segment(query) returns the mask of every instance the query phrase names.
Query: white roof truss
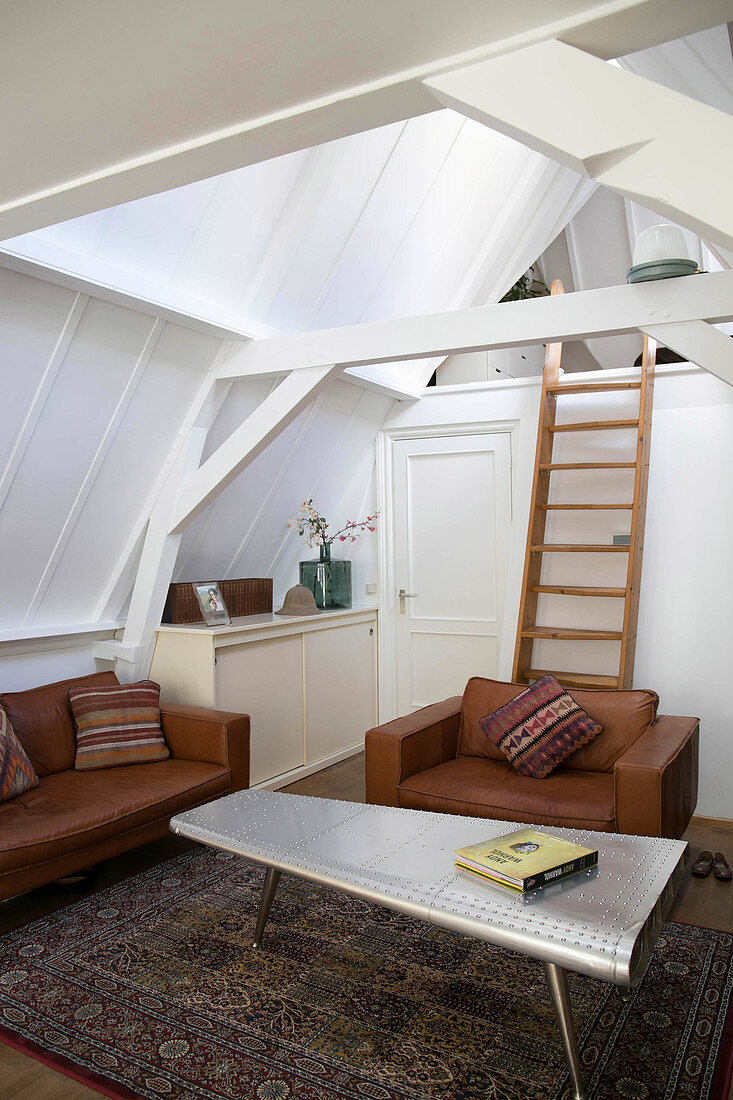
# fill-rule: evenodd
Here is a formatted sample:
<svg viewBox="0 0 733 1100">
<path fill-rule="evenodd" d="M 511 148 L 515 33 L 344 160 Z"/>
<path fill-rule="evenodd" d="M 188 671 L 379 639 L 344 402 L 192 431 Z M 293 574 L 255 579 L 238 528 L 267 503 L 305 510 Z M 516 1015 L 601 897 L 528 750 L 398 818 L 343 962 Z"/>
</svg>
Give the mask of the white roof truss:
<svg viewBox="0 0 733 1100">
<path fill-rule="evenodd" d="M 560 41 L 548 41 L 425 81 L 442 104 L 475 119 L 588 176 L 603 185 L 727 248 L 733 247 L 733 215 L 727 187 L 711 186 L 709 181 L 729 180 L 733 172 L 733 119 L 729 114 L 619 68 Z"/>
<path fill-rule="evenodd" d="M 715 323 L 733 320 L 733 270 L 690 277 L 612 287 L 400 319 L 254 341 L 236 348 L 219 370 L 219 377 L 230 380 L 277 374 L 336 363 L 345 368 L 549 342 L 577 340 L 638 331 L 654 324 L 703 320 Z"/>
<path fill-rule="evenodd" d="M 130 0 L 124 5 L 102 2 L 92 8 L 75 0 L 34 0 L 7 13 L 0 38 L 0 67 L 14 90 L 6 96 L 6 171 L 0 184 L 0 236 L 7 237 L 347 135 L 435 110 L 447 89 L 445 74 L 479 63 L 510 74 L 523 70 L 528 58 L 560 57 L 542 46 L 554 39 L 567 46 L 564 56 L 582 52 L 605 60 L 726 22 L 731 10 L 727 0 L 564 0 L 549 6 L 537 0 L 520 5 L 508 0 L 479 5 L 462 0 L 446 6 L 441 0 L 402 0 L 400 5 L 378 0 L 366 5 L 341 6 L 338 20 L 325 0 L 295 6 L 270 3 L 217 0 L 188 8 L 186 21 L 178 20 L 175 50 L 158 48 L 170 36 L 171 5 Z M 582 79 L 601 79 L 591 56 L 584 67 L 577 57 L 572 69 Z M 608 163 L 609 186 L 627 186 L 622 161 L 616 176 Z M 199 90 L 193 102 L 178 92 L 188 84 Z M 519 83 L 501 102 L 521 102 Z M 88 56 L 79 64 L 78 39 L 88 44 Z M 541 125 L 545 123 L 541 93 L 534 100 Z M 43 64 L 28 66 L 32 50 L 42 52 Z M 573 106 L 593 92 L 581 84 Z M 422 22 L 424 35 L 414 35 L 414 19 Z M 120 110 L 119 87 L 125 88 L 124 110 Z M 292 63 L 293 42 L 297 42 L 298 65 Z M 559 101 L 558 113 L 572 117 Z"/>
</svg>

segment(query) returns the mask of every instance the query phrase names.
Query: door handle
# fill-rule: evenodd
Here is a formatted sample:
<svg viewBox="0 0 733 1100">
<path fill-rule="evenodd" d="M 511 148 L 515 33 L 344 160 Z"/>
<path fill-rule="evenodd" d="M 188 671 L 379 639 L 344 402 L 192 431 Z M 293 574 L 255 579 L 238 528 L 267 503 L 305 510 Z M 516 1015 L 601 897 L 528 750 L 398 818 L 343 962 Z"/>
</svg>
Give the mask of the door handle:
<svg viewBox="0 0 733 1100">
<path fill-rule="evenodd" d="M 404 588 L 399 590 L 398 595 L 400 602 L 400 614 L 406 614 L 406 609 L 405 600 L 408 599 L 415 598 L 417 594 L 411 593 L 407 593 Z"/>
</svg>

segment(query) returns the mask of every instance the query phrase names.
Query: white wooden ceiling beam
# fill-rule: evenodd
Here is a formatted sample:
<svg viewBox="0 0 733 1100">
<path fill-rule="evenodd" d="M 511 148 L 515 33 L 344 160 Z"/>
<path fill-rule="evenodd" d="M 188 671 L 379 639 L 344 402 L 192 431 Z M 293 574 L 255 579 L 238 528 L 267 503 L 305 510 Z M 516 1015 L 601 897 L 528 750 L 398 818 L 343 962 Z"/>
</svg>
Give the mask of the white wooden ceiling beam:
<svg viewBox="0 0 733 1100">
<path fill-rule="evenodd" d="M 290 374 L 246 419 L 181 487 L 170 527 L 170 535 L 179 534 L 275 439 L 341 370 L 339 366 L 329 364 L 309 368 Z"/>
<path fill-rule="evenodd" d="M 135 0 L 122 4 L 81 5 L 55 0 L 38 15 L 38 3 L 16 6 L 0 43 L 0 59 L 11 93 L 5 97 L 4 173 L 0 182 L 0 239 L 9 237 L 274 157 L 434 110 L 438 104 L 423 79 L 554 37 L 604 58 L 612 58 L 727 21 L 730 0 L 585 0 L 585 4 L 503 0 L 481 5 L 469 0 L 407 2 L 340 5 L 335 19 L 331 0 L 312 0 L 306 5 L 218 0 L 187 6 L 185 16 L 172 16 L 169 4 L 151 5 Z M 43 55 L 44 66 L 29 67 L 26 58 Z M 515 84 L 501 99 L 514 99 L 520 87 Z M 415 18 L 422 22 L 421 35 L 414 34 Z M 297 63 L 293 65 L 293 42 L 298 44 Z M 193 86 L 198 90 L 194 99 L 184 93 Z"/>
<path fill-rule="evenodd" d="M 733 320 L 733 270 L 660 281 L 627 285 L 425 315 L 255 341 L 242 346 L 219 368 L 219 377 L 229 380 L 283 373 L 285 363 L 291 371 L 338 363 L 343 368 L 550 342 L 567 341 L 637 331 L 647 325 L 704 319 L 714 323 Z"/>
<path fill-rule="evenodd" d="M 659 344 L 671 349 L 733 387 L 733 339 L 725 333 L 701 320 L 644 326 L 642 330 Z"/>
<path fill-rule="evenodd" d="M 733 247 L 733 211 L 725 182 L 733 177 L 733 116 L 612 65 L 566 43 L 549 40 L 424 81 L 441 105 L 459 111 L 586 175 L 627 198 L 634 199 L 667 218 L 729 248 Z"/>
</svg>

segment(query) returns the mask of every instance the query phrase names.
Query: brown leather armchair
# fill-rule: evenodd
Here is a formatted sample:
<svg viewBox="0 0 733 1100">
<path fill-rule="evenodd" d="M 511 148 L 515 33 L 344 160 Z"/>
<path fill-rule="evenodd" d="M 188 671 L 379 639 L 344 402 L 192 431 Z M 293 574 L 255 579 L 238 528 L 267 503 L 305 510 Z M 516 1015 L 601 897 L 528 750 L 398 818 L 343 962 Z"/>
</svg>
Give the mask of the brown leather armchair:
<svg viewBox="0 0 733 1100">
<path fill-rule="evenodd" d="M 553 826 L 562 826 L 650 836 L 681 837 L 694 811 L 697 795 L 699 719 L 657 715 L 658 696 L 652 691 L 611 691 L 571 690 L 579 705 L 605 727 L 603 733 L 542 780 L 518 775 L 479 727 L 479 718 L 494 712 L 527 687 L 475 677 L 469 681 L 463 696 L 448 699 L 368 731 L 366 735 L 366 800 L 370 803 Z"/>
<path fill-rule="evenodd" d="M 1 703 L 39 778 L 39 786 L 0 805 L 0 901 L 119 854 L 167 834 L 171 815 L 249 786 L 249 716 L 190 707 L 162 705 L 161 724 L 171 754 L 168 760 L 87 771 L 74 771 L 76 734 L 68 698 L 69 687 L 92 684 L 101 686 L 118 683 L 114 673 L 106 672 L 0 696 Z"/>
</svg>

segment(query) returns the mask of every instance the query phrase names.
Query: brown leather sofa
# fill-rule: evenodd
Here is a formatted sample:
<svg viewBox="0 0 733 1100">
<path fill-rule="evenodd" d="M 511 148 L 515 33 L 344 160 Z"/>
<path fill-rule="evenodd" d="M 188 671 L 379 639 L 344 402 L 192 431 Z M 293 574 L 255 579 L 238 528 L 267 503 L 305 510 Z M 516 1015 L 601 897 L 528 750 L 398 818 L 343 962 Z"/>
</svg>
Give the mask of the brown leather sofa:
<svg viewBox="0 0 733 1100">
<path fill-rule="evenodd" d="M 88 771 L 74 771 L 76 731 L 67 694 L 70 686 L 117 684 L 115 673 L 105 672 L 0 696 L 0 701 L 39 778 L 39 786 L 0 805 L 0 901 L 121 853 L 167 834 L 171 815 L 249 786 L 249 716 L 188 707 L 165 705 L 161 708 L 162 729 L 172 756 L 164 761 Z"/>
<path fill-rule="evenodd" d="M 605 727 L 602 733 L 542 780 L 518 775 L 480 728 L 478 719 L 497 710 L 527 687 L 475 677 L 468 681 L 463 697 L 451 698 L 370 730 L 366 735 L 366 800 L 370 803 L 528 823 L 665 837 L 680 837 L 691 820 L 697 797 L 699 719 L 657 715 L 658 695 L 648 690 L 615 691 L 571 690 L 579 705 Z"/>
</svg>

